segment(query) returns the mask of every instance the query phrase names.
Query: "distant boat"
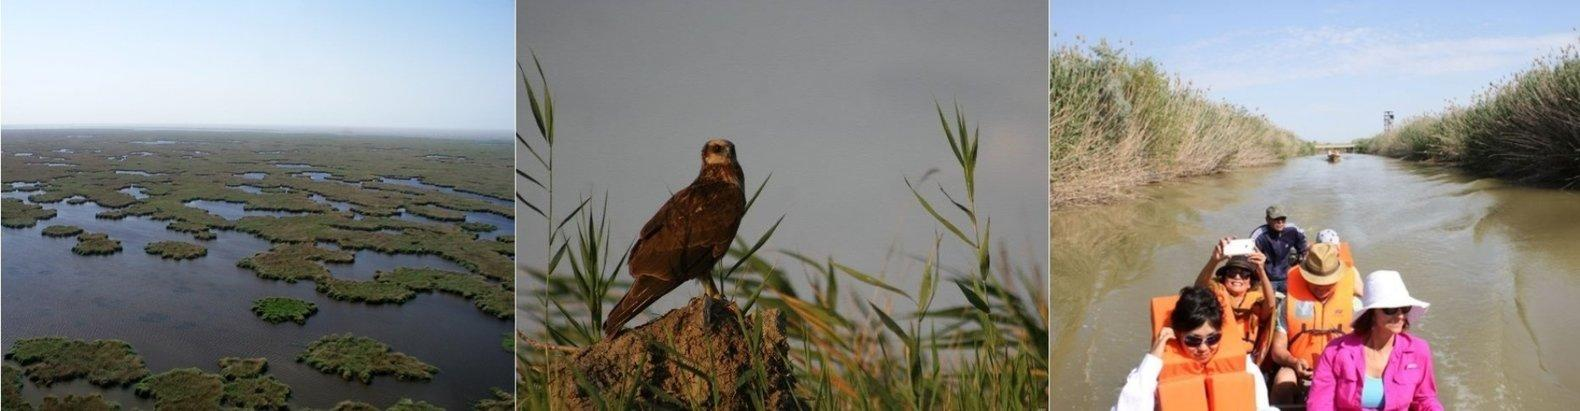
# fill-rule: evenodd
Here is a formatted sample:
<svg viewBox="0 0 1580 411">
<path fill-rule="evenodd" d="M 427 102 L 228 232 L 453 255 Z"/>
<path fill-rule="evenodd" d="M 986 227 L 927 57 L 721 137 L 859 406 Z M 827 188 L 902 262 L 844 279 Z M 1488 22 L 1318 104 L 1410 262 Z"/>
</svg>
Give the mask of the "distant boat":
<svg viewBox="0 0 1580 411">
<path fill-rule="evenodd" d="M 1331 163 L 1338 163 L 1341 159 L 1341 155 L 1335 151 L 1330 151 L 1327 156 L 1327 161 Z"/>
</svg>

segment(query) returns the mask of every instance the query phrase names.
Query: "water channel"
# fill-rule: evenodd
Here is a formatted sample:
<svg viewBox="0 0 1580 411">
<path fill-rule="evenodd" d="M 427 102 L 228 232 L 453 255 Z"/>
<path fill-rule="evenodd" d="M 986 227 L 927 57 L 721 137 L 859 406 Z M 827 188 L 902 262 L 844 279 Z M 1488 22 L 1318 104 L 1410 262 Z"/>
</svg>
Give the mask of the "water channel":
<svg viewBox="0 0 1580 411">
<path fill-rule="evenodd" d="M 1113 404 L 1129 370 L 1139 362 L 1149 343 L 1147 298 L 1174 293 L 1189 283 L 1205 261 L 1216 236 L 1245 236 L 1261 222 L 1264 208 L 1277 203 L 1313 238 L 1318 230 L 1334 229 L 1353 247 L 1356 264 L 1362 274 L 1387 268 L 1401 272 L 1412 296 L 1432 303 L 1430 312 L 1410 331 L 1432 343 L 1440 399 L 1453 409 L 1563 409 L 1580 401 L 1580 365 L 1566 349 L 1580 345 L 1580 329 L 1568 321 L 1580 299 L 1580 193 L 1514 186 L 1497 180 L 1473 178 L 1448 168 L 1354 154 L 1335 165 L 1315 156 L 1288 160 L 1281 165 L 1164 183 L 1143 189 L 1139 199 L 1111 205 L 1056 211 L 1051 214 L 1052 399 L 1073 409 L 1106 409 Z"/>
</svg>

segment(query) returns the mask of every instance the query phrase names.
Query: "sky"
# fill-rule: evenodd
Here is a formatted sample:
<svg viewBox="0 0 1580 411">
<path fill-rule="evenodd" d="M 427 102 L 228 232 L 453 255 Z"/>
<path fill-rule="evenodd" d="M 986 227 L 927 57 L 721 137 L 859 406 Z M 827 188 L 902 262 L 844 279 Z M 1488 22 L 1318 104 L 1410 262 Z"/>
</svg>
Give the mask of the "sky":
<svg viewBox="0 0 1580 411">
<path fill-rule="evenodd" d="M 1442 111 L 1451 101 L 1466 105 L 1489 85 L 1530 67 L 1535 59 L 1552 54 L 1565 45 L 1580 44 L 1580 7 L 1571 2 L 1423 2 L 1419 1 L 1259 2 L 1080 2 L 1055 0 L 1050 7 L 1050 48 L 1095 43 L 1099 38 L 1124 48 L 1129 56 L 1155 59 L 1164 69 L 1208 90 L 1211 97 L 1253 109 L 1309 141 L 1337 142 L 1369 137 L 1382 130 L 1382 112 L 1393 109 L 1398 120 Z"/>
<path fill-rule="evenodd" d="M 961 177 L 939 124 L 933 101 L 962 104 L 970 123 L 981 127 L 978 202 L 1014 262 L 1028 270 L 1047 261 L 1047 57 L 1045 0 L 927 1 L 774 1 L 600 2 L 546 0 L 522 3 L 519 40 L 529 76 L 536 77 L 527 49 L 539 57 L 555 98 L 557 214 L 575 208 L 581 196 L 610 196 L 611 242 L 623 250 L 638 229 L 669 197 L 697 177 L 702 145 L 710 138 L 733 140 L 750 188 L 773 178 L 741 225 L 739 237 L 754 241 L 782 214 L 786 217 L 765 249 L 800 281 L 801 267 L 776 250 L 794 250 L 819 259 L 827 257 L 887 278 L 914 295 L 919 267 L 909 256 L 927 254 L 935 232 L 942 232 L 905 188 L 907 177 L 950 218 L 964 218 L 937 191 L 940 183 L 960 199 Z M 518 225 L 521 264 L 541 268 L 547 264 L 542 221 L 523 207 L 526 223 Z M 539 140 L 522 91 L 518 124 L 525 138 Z M 946 266 L 967 266 L 959 247 L 945 238 Z M 537 187 L 519 178 L 516 185 L 530 201 L 545 201 Z M 524 149 L 517 149 L 523 169 L 541 174 Z M 689 286 L 672 294 L 683 300 L 699 288 Z M 958 292 L 940 292 L 940 302 L 960 298 Z"/>
<path fill-rule="evenodd" d="M 6 0 L 0 8 L 0 119 L 6 126 L 71 125 L 288 126 L 505 130 L 514 127 L 514 7 L 511 1 L 442 2 L 312 1 L 223 2 L 193 1 L 129 2 L 29 1 Z"/>
</svg>

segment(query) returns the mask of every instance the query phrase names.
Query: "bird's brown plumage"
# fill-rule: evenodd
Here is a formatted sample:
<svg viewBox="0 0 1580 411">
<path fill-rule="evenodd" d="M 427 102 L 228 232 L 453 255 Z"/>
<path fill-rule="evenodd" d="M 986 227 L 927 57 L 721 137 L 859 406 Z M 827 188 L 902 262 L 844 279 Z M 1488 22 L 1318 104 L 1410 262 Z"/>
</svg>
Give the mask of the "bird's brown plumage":
<svg viewBox="0 0 1580 411">
<path fill-rule="evenodd" d="M 701 278 L 711 282 L 711 269 L 725 254 L 734 238 L 745 210 L 745 200 L 742 169 L 736 159 L 734 145 L 726 140 L 715 139 L 705 144 L 702 154 L 703 164 L 698 177 L 687 187 L 675 193 L 642 228 L 628 258 L 629 274 L 635 278 L 633 285 L 610 312 L 604 324 L 604 334 L 608 338 L 621 330 L 624 324 L 659 298 L 691 279 Z"/>
</svg>

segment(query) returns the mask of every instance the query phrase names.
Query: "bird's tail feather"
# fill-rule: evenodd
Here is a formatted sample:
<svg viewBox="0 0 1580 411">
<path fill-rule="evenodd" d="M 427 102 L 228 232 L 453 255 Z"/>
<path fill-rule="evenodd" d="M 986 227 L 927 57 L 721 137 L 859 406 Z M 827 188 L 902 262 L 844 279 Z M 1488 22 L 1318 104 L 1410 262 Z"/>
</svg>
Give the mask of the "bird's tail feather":
<svg viewBox="0 0 1580 411">
<path fill-rule="evenodd" d="M 647 276 L 637 276 L 637 280 L 610 312 L 603 325 L 603 332 L 606 339 L 611 337 L 621 330 L 625 323 L 652 304 L 659 298 L 678 287 L 683 281 L 673 282 Z"/>
</svg>

